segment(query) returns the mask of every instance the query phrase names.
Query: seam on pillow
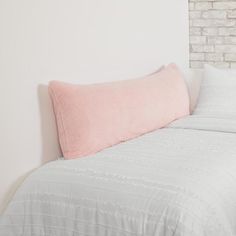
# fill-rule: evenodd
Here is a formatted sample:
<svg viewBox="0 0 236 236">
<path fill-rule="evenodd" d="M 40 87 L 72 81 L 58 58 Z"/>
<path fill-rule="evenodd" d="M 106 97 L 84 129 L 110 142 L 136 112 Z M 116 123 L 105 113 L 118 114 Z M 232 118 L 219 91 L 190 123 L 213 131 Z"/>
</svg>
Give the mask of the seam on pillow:
<svg viewBox="0 0 236 236">
<path fill-rule="evenodd" d="M 53 103 L 57 104 L 57 105 L 58 108 L 56 112 L 55 110 L 55 106 L 54 108 L 54 112 L 56 116 L 57 119 L 60 120 L 62 130 L 63 130 L 65 138 L 64 137 L 63 144 L 61 144 L 61 150 L 62 148 L 63 157 L 65 152 L 63 147 L 62 146 L 64 146 L 67 151 L 68 149 L 68 143 L 66 130 L 64 126 L 64 122 L 61 110 L 61 108 L 59 100 L 55 92 L 52 87 L 49 87 L 49 90 L 53 98 Z M 58 129 L 58 133 L 60 144 L 61 142 L 61 141 L 59 133 L 59 127 Z"/>
</svg>

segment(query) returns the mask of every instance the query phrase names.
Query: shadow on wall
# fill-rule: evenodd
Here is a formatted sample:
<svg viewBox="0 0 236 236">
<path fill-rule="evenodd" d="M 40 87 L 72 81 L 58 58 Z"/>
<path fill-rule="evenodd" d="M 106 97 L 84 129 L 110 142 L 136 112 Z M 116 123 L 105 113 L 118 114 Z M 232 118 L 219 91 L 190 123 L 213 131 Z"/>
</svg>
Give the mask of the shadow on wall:
<svg viewBox="0 0 236 236">
<path fill-rule="evenodd" d="M 39 110 L 40 114 L 41 137 L 41 141 L 42 145 L 41 150 L 41 165 L 42 165 L 50 161 L 56 160 L 58 157 L 62 156 L 61 151 L 59 145 L 57 133 L 55 120 L 54 118 L 53 109 L 50 97 L 48 93 L 48 86 L 44 85 L 39 85 L 37 93 L 38 93 Z M 6 194 L 4 200 L 3 198 L 3 203 L 0 207 L 0 215 L 1 215 L 10 201 L 14 195 L 19 186 L 23 183 L 27 176 L 29 176 L 35 169 L 25 174 L 16 180 L 11 186 Z"/>
<path fill-rule="evenodd" d="M 0 206 L 0 217 L 1 215 L 7 207 L 9 203 L 13 197 L 15 193 L 19 187 L 24 181 L 35 169 L 34 169 L 30 171 L 17 179 L 14 183 L 15 184 L 12 184 L 4 196 L 6 197 L 3 198 L 3 202 Z"/>
<path fill-rule="evenodd" d="M 53 112 L 53 108 L 50 97 L 48 91 L 48 86 L 44 85 L 39 85 L 38 88 L 38 96 L 40 115 L 41 124 L 42 150 L 42 164 L 56 159 L 61 156 L 62 156 L 59 144 L 57 133 L 56 124 Z"/>
</svg>

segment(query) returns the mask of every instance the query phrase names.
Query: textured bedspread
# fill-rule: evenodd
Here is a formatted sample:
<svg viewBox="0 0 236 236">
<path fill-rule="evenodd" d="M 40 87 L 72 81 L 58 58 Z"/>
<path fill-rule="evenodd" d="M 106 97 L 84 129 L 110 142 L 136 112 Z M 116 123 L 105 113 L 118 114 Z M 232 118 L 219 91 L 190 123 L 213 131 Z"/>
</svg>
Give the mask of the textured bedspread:
<svg viewBox="0 0 236 236">
<path fill-rule="evenodd" d="M 89 157 L 68 161 L 60 160 L 52 162 L 40 168 L 28 177 L 18 191 L 0 220 L 0 236 L 7 236 L 114 236 L 232 236 L 236 234 L 236 122 L 203 118 L 195 119 L 188 118 L 172 124 L 170 128 L 162 129 L 108 149 Z"/>
</svg>

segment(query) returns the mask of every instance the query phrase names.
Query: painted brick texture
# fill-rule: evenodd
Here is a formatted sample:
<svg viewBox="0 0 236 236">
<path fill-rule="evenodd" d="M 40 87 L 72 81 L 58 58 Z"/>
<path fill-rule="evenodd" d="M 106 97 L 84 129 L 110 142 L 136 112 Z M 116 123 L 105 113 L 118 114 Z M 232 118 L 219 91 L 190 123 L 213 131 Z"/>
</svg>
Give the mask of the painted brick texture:
<svg viewBox="0 0 236 236">
<path fill-rule="evenodd" d="M 190 33 L 190 68 L 202 68 L 205 63 L 211 64 L 223 68 L 236 68 L 236 0 L 189 0 Z"/>
</svg>

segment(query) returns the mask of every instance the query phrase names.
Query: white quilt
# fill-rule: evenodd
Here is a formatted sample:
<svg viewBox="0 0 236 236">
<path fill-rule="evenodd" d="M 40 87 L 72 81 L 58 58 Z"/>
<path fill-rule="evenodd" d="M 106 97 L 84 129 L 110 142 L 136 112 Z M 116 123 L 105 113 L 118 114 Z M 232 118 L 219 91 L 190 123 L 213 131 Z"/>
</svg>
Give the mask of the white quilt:
<svg viewBox="0 0 236 236">
<path fill-rule="evenodd" d="M 52 162 L 40 168 L 28 177 L 18 191 L 0 220 L 0 236 L 7 236 L 162 236 L 236 236 L 236 121 L 218 120 L 198 117 L 194 118 L 190 117 L 173 123 L 169 128 L 165 128 L 113 147 L 89 157 L 68 161 L 60 160 Z"/>
</svg>

